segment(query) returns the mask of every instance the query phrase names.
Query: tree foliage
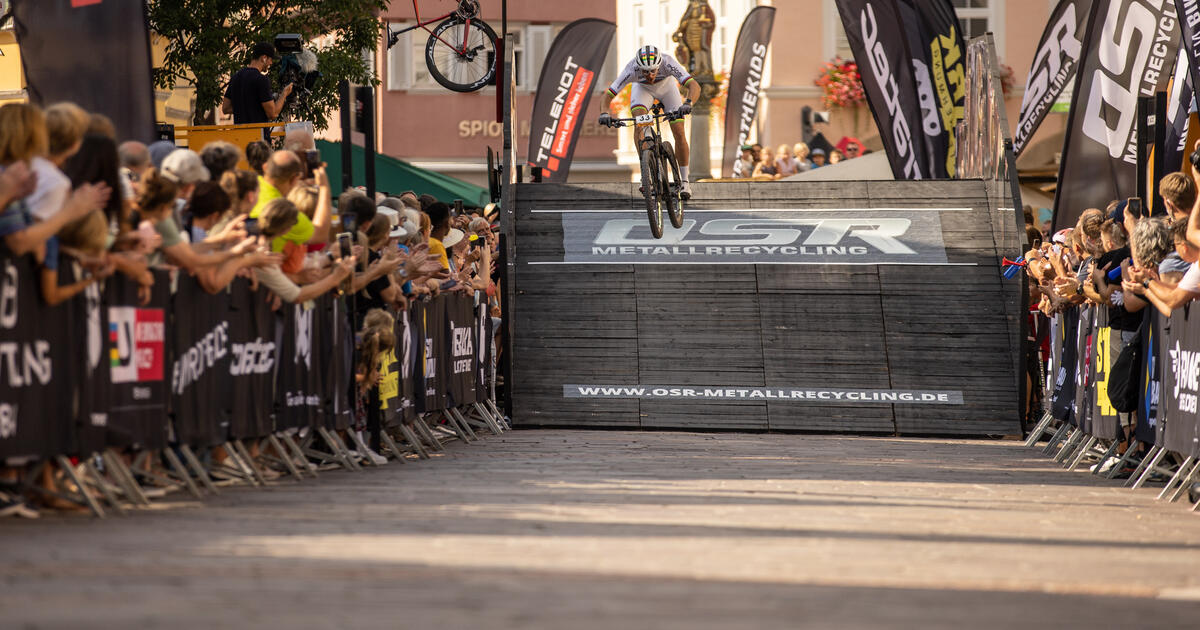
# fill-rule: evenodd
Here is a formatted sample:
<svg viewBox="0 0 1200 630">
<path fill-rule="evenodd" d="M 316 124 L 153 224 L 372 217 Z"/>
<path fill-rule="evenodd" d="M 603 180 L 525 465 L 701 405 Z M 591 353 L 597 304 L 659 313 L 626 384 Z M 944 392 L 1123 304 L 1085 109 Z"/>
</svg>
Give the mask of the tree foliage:
<svg viewBox="0 0 1200 630">
<path fill-rule="evenodd" d="M 316 53 L 322 78 L 315 86 L 304 111 L 296 113 L 298 118 L 310 119 L 318 129 L 326 128 L 329 116 L 339 106 L 337 84 L 343 80 L 362 85 L 378 84 L 368 60 L 377 47 L 383 28 L 377 16 L 389 0 L 149 0 L 149 20 L 152 31 L 166 40 L 166 53 L 162 65 L 154 70 L 156 88 L 173 89 L 180 80 L 193 82 L 196 92 L 196 121 L 200 121 L 220 103 L 229 77 L 246 64 L 249 51 L 257 41 L 271 41 L 279 33 L 298 33 L 306 40 L 306 47 Z M 274 67 L 270 73 L 276 91 L 282 87 Z"/>
</svg>

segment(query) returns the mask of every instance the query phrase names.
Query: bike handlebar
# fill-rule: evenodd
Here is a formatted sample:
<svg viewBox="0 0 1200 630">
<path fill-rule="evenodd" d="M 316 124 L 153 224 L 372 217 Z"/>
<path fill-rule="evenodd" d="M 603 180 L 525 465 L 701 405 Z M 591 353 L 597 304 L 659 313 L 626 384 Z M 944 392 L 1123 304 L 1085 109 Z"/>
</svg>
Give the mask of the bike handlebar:
<svg viewBox="0 0 1200 630">
<path fill-rule="evenodd" d="M 649 115 L 654 119 L 665 119 L 670 121 L 681 120 L 685 117 L 676 111 L 670 112 L 655 112 Z M 629 118 L 612 118 L 608 126 L 616 128 L 621 128 L 637 121 L 636 117 Z"/>
</svg>

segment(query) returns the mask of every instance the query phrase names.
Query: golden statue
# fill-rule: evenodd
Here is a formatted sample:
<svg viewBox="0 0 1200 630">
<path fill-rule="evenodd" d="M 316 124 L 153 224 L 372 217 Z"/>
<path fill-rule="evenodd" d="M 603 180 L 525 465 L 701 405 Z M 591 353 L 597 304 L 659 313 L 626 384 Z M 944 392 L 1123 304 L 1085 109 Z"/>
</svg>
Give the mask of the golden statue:
<svg viewBox="0 0 1200 630">
<path fill-rule="evenodd" d="M 679 27 L 672 35 L 672 41 L 676 42 L 675 57 L 699 80 L 703 77 L 712 77 L 714 71 L 711 52 L 712 38 L 716 20 L 715 13 L 706 0 L 690 0 L 681 19 Z"/>
</svg>

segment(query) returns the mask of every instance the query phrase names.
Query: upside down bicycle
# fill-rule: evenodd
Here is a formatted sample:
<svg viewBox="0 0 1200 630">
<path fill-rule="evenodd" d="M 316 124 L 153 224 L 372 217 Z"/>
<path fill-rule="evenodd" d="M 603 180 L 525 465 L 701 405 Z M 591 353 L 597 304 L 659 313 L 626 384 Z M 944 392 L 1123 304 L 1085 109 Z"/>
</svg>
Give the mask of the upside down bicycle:
<svg viewBox="0 0 1200 630">
<path fill-rule="evenodd" d="M 655 239 L 663 237 L 663 210 L 665 209 L 673 226 L 680 229 L 683 225 L 683 208 L 680 196 L 682 180 L 672 144 L 662 139 L 660 128 L 662 120 L 673 121 L 680 120 L 684 117 L 676 112 L 665 112 L 661 103 L 655 103 L 649 113 L 622 119 L 612 119 L 610 127 L 622 127 L 632 124 L 638 129 L 644 130 L 644 136 L 638 145 L 641 171 L 641 191 L 645 200 L 651 231 Z"/>
<path fill-rule="evenodd" d="M 400 30 L 390 31 L 388 42 L 389 49 L 399 42 L 401 35 L 420 28 L 430 33 L 425 48 L 425 61 L 431 76 L 442 86 L 455 92 L 471 92 L 479 90 L 493 81 L 497 69 L 496 34 L 488 24 L 479 18 L 480 8 L 478 0 L 458 0 L 456 9 L 444 15 L 423 21 L 419 12 L 418 0 L 412 0 L 416 24 Z M 438 22 L 437 26 L 431 30 L 428 25 Z"/>
</svg>

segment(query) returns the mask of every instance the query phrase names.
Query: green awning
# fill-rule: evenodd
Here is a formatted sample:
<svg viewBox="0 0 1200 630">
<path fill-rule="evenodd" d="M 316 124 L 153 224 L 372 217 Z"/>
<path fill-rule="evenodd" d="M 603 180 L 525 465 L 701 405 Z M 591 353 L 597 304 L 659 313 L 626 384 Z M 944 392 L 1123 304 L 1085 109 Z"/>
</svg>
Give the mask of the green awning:
<svg viewBox="0 0 1200 630">
<path fill-rule="evenodd" d="M 429 194 L 450 205 L 457 199 L 462 199 L 467 206 L 483 207 L 491 201 L 487 189 L 447 175 L 416 167 L 408 162 L 377 153 L 375 157 L 377 190 L 388 193 L 397 194 L 411 189 L 419 194 Z M 329 174 L 335 189 L 340 187 L 342 169 L 341 143 L 317 140 L 317 147 L 328 166 Z M 352 144 L 351 153 L 353 169 L 353 186 L 365 186 L 364 148 Z"/>
</svg>

